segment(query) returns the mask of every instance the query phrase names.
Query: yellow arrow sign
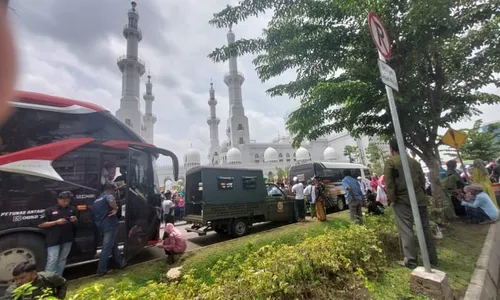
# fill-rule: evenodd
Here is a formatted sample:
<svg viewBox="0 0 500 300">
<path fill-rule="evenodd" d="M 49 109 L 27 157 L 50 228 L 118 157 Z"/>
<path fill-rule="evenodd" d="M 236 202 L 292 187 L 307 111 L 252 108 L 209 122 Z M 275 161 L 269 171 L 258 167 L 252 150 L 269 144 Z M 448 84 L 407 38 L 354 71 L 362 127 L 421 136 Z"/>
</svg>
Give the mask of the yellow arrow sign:
<svg viewBox="0 0 500 300">
<path fill-rule="evenodd" d="M 467 138 L 465 134 L 460 131 L 459 131 L 449 128 L 441 140 L 441 144 L 442 143 L 458 150 L 465 142 Z"/>
</svg>

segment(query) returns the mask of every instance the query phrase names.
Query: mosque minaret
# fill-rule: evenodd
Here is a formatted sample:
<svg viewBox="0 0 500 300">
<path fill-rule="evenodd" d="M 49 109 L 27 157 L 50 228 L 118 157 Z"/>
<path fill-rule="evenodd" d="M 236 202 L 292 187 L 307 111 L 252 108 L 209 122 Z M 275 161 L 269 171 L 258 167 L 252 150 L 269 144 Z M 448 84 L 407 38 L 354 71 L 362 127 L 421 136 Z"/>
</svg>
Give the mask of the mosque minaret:
<svg viewBox="0 0 500 300">
<path fill-rule="evenodd" d="M 219 165 L 219 155 L 220 151 L 219 138 L 219 131 L 218 133 L 220 120 L 216 115 L 216 109 L 217 101 L 215 98 L 215 91 L 213 87 L 213 82 L 210 82 L 210 88 L 209 93 L 210 97 L 208 103 L 210 107 L 210 116 L 207 120 L 207 124 L 209 125 L 210 135 L 210 147 L 208 156 L 209 164 L 214 165 Z"/>
<path fill-rule="evenodd" d="M 147 77 L 146 88 L 146 92 L 143 96 L 145 103 L 145 114 L 143 117 L 143 133 L 142 135 L 148 143 L 154 144 L 154 124 L 156 123 L 157 119 L 153 112 L 152 104 L 155 98 L 152 92 L 153 85 L 151 81 L 151 76 L 149 73 Z"/>
<path fill-rule="evenodd" d="M 241 87 L 245 79 L 243 75 L 238 71 L 237 62 L 237 55 L 232 54 L 229 59 L 229 72 L 224 77 L 224 81 L 228 88 L 229 106 L 229 115 L 227 121 L 227 127 L 226 132 L 228 139 L 228 146 L 237 147 L 241 145 L 250 143 L 248 119 L 245 115 L 243 104 Z M 230 28 L 227 37 L 228 45 L 232 45 L 235 41 L 235 35 Z"/>
<path fill-rule="evenodd" d="M 220 122 L 216 112 L 217 102 L 212 82 L 209 89 L 210 97 L 208 101 L 210 112 L 207 122 L 210 134 L 210 147 L 208 153 L 208 165 L 219 165 L 226 167 L 262 169 L 265 177 L 274 176 L 270 179 L 277 179 L 277 171 L 282 170 L 287 170 L 293 165 L 311 162 L 318 162 L 329 164 L 335 163 L 340 164 L 349 162 L 349 158 L 342 154 L 346 145 L 358 145 L 363 152 L 363 146 L 369 143 L 368 137 L 355 139 L 346 131 L 341 132 L 319 138 L 313 141 L 306 141 L 297 149 L 292 146 L 292 140 L 285 130 L 285 135 L 279 135 L 271 141 L 261 142 L 250 140 L 250 130 L 243 106 L 242 87 L 244 76 L 238 71 L 237 56 L 233 53 L 229 59 L 229 71 L 224 77 L 224 82 L 228 88 L 229 111 L 226 130 L 227 140 L 219 144 L 218 126 Z M 203 165 L 199 151 L 191 146 L 184 156 L 184 162 L 179 171 L 180 178 L 183 178 L 189 169 Z M 158 172 L 161 183 L 169 182 L 172 187 L 173 170 L 171 166 L 161 166 Z M 235 42 L 235 36 L 231 28 L 227 34 L 227 39 L 229 46 Z M 277 128 L 268 129 L 275 132 Z M 361 161 L 366 164 L 366 158 Z M 361 158 L 367 156 L 362 154 Z"/>
<path fill-rule="evenodd" d="M 123 34 L 127 41 L 127 49 L 126 55 L 120 57 L 117 62 L 119 68 L 122 74 L 122 95 L 119 108 L 116 113 L 116 117 L 121 121 L 133 129 L 137 134 L 142 136 L 143 132 L 143 116 L 140 107 L 140 78 L 145 72 L 145 64 L 138 58 L 138 45 L 142 38 L 142 33 L 138 25 L 139 15 L 136 9 L 137 4 L 136 1 L 131 1 L 132 8 L 128 12 L 128 22 L 123 29 Z"/>
</svg>

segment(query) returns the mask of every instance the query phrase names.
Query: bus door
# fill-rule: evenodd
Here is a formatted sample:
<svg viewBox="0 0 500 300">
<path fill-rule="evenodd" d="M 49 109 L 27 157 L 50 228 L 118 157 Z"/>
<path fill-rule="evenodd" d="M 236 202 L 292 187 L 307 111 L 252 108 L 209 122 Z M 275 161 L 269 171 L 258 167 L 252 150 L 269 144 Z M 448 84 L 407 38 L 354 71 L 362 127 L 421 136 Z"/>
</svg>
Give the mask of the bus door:
<svg viewBox="0 0 500 300">
<path fill-rule="evenodd" d="M 159 232 L 161 220 L 161 206 L 160 193 L 158 181 L 156 174 L 156 158 L 160 153 L 171 157 L 174 168 L 174 179 L 178 180 L 178 163 L 177 158 L 172 152 L 152 146 L 148 147 L 143 145 L 137 146 L 130 145 L 129 152 L 126 195 L 125 212 L 126 235 L 124 252 L 126 260 L 129 260 L 149 244 L 156 244 L 159 238 Z"/>
</svg>

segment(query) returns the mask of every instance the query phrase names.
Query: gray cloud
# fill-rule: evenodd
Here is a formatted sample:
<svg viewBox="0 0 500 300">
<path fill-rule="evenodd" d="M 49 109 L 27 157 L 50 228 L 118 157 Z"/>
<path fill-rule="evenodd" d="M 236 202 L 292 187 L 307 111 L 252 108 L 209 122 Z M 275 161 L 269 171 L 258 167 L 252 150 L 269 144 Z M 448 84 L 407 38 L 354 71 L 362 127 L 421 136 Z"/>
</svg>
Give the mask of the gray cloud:
<svg viewBox="0 0 500 300">
<path fill-rule="evenodd" d="M 228 91 L 222 77 L 228 70 L 227 63 L 215 64 L 206 57 L 214 48 L 226 43 L 226 30 L 213 28 L 207 24 L 214 13 L 239 0 L 139 0 L 138 4 L 143 40 L 139 46 L 140 57 L 152 71 L 155 99 L 153 109 L 158 118 L 155 128 L 155 143 L 160 147 L 171 149 L 180 159 L 191 145 L 201 151 L 204 160 L 209 144 L 209 132 L 206 119 L 209 115 L 209 82 L 213 79 L 218 104 L 216 113 L 221 120 L 219 127 L 220 142 L 224 141 L 229 106 L 227 97 Z M 127 22 L 127 12 L 130 7 L 129 1 L 119 0 L 57 0 L 29 1 L 11 1 L 20 17 L 13 17 L 13 23 L 17 30 L 20 53 L 21 70 L 19 88 L 94 102 L 114 112 L 118 109 L 121 96 L 121 75 L 116 65 L 116 58 L 126 52 L 126 41 L 122 34 L 123 25 Z M 297 103 L 286 99 L 270 99 L 264 92 L 270 85 L 263 85 L 258 78 L 251 63 L 253 56 L 239 58 L 239 66 L 246 78 L 243 88 L 244 103 L 251 125 L 250 138 L 259 141 L 268 141 L 284 130 L 282 118 L 284 111 L 290 111 Z M 260 35 L 268 19 L 253 19 L 233 29 L 238 37 L 250 38 Z M 140 93 L 144 92 L 144 76 Z M 288 74 L 284 81 L 291 79 Z"/>
<path fill-rule="evenodd" d="M 127 21 L 127 12 L 130 7 L 125 0 L 96 0 L 74 1 L 45 0 L 43 1 L 18 1 L 12 1 L 12 5 L 19 16 L 18 22 L 22 28 L 37 36 L 46 36 L 59 41 L 70 47 L 75 54 L 83 58 L 91 64 L 116 70 L 116 57 L 103 45 L 109 37 L 123 38 L 122 29 Z M 168 31 L 171 24 L 165 19 L 150 5 L 140 5 L 138 9 L 140 14 L 140 26 L 144 36 L 143 39 L 147 39 L 150 44 L 166 53 L 174 52 L 177 47 L 168 40 L 154 37 L 157 33 L 163 31 Z M 125 47 L 122 54 L 125 54 Z"/>
</svg>

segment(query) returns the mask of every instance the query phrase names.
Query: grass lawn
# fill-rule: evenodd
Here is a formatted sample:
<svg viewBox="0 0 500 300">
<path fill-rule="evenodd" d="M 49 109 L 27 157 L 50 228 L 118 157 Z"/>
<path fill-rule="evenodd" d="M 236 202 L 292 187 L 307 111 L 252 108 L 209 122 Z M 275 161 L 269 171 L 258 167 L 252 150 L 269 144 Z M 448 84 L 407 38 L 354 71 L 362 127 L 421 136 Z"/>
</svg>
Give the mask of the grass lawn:
<svg viewBox="0 0 500 300">
<path fill-rule="evenodd" d="M 440 261 L 439 269 L 447 273 L 448 278 L 452 288 L 457 298 L 463 297 L 467 288 L 474 270 L 490 225 L 474 225 L 457 222 L 449 226 L 446 231 L 443 231 L 444 238 L 438 241 L 438 257 Z M 426 299 L 423 297 L 416 297 L 411 294 L 409 288 L 409 283 L 411 270 L 401 267 L 397 263 L 393 263 L 392 267 L 387 269 L 377 282 L 374 282 L 374 290 L 372 293 L 372 299 Z"/>
<path fill-rule="evenodd" d="M 309 221 L 292 224 L 280 227 L 266 231 L 219 243 L 203 248 L 194 250 L 183 255 L 180 262 L 185 270 L 193 268 L 197 269 L 196 276 L 204 279 L 211 283 L 209 268 L 220 259 L 224 258 L 228 255 L 240 252 L 251 245 L 257 249 L 264 245 L 274 242 L 290 244 L 295 244 L 304 240 L 304 235 L 315 236 L 322 234 L 326 228 L 344 228 L 349 226 L 349 216 L 347 211 L 339 213 L 329 214 L 327 222 Z M 107 286 L 115 286 L 123 280 L 127 280 L 135 285 L 140 286 L 150 280 L 162 280 L 163 276 L 168 271 L 168 266 L 165 260 L 156 260 L 149 262 L 130 266 L 125 269 L 103 277 L 91 277 L 75 280 L 69 282 L 68 295 L 71 295 L 81 287 L 95 283 L 101 283 Z M 246 256 L 241 257 L 242 261 Z"/>
<path fill-rule="evenodd" d="M 326 229 L 336 229 L 347 228 L 350 224 L 347 211 L 330 215 L 327 222 L 309 221 L 280 227 L 264 232 L 249 235 L 244 237 L 223 242 L 187 253 L 182 258 L 179 264 L 183 265 L 183 270 L 196 269 L 195 276 L 208 284 L 214 281 L 209 270 L 217 261 L 231 255 L 238 254 L 239 260 L 243 261 L 250 253 L 264 245 L 274 243 L 293 245 L 304 240 L 304 235 L 317 236 L 324 233 Z M 440 270 L 446 272 L 452 287 L 457 296 L 463 296 L 470 280 L 478 257 L 482 248 L 489 225 L 470 225 L 457 222 L 451 225 L 444 231 L 444 238 L 438 241 L 438 253 L 440 261 Z M 156 260 L 130 267 L 109 276 L 99 278 L 95 277 L 71 281 L 68 291 L 70 295 L 83 286 L 99 282 L 107 286 L 116 286 L 123 280 L 130 282 L 135 287 L 143 286 L 149 280 L 163 281 L 163 275 L 169 270 L 165 260 Z M 401 267 L 394 261 L 376 281 L 370 283 L 371 299 L 425 299 L 411 294 L 409 290 L 409 282 L 411 270 Z"/>
</svg>

